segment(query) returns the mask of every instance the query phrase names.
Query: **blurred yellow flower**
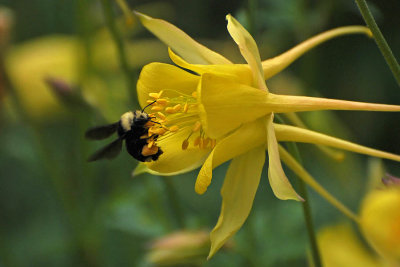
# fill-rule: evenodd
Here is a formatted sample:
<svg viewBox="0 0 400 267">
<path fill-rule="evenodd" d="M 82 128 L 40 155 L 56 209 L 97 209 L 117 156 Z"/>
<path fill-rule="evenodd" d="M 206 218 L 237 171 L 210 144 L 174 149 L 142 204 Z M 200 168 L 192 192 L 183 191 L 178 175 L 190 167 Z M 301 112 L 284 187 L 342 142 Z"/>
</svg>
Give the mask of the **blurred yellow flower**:
<svg viewBox="0 0 400 267">
<path fill-rule="evenodd" d="M 370 35 L 368 28 L 357 26 L 342 27 L 317 35 L 279 56 L 262 62 L 254 39 L 233 16 L 227 15 L 229 33 L 237 44 L 247 64 L 234 64 L 221 55 L 196 42 L 181 30 L 163 20 L 155 19 L 140 13 L 136 13 L 144 26 L 170 47 L 169 53 L 172 60 L 178 67 L 161 63 L 151 63 L 143 68 L 137 86 L 139 102 L 142 107 L 155 101 L 151 108 L 154 119 L 157 123 L 149 131 L 149 135 L 159 134 L 158 143 L 165 153 L 156 161 L 142 164 L 135 170 L 134 175 L 145 171 L 161 175 L 171 175 L 189 171 L 202 165 L 194 188 L 198 194 L 203 194 L 211 182 L 213 169 L 223 163 L 232 159 L 221 192 L 223 199 L 220 217 L 211 234 L 211 246 L 210 257 L 242 226 L 249 214 L 260 179 L 266 157 L 264 150 L 268 150 L 269 161 L 268 176 L 272 190 L 278 198 L 300 200 L 283 171 L 280 158 L 315 189 L 332 203 L 347 214 L 351 214 L 316 183 L 283 148 L 278 146 L 278 141 L 290 141 L 311 143 L 325 145 L 379 157 L 400 161 L 400 156 L 368 148 L 332 137 L 297 127 L 273 123 L 274 113 L 279 113 L 321 110 L 353 110 L 400 111 L 400 106 L 356 102 L 299 96 L 277 95 L 269 92 L 265 80 L 278 73 L 304 53 L 315 46 L 329 39 L 345 34 L 362 33 Z"/>
<path fill-rule="evenodd" d="M 324 267 L 353 267 L 357 266 L 368 267 L 377 267 L 388 266 L 373 253 L 373 251 L 369 250 L 364 245 L 358 238 L 352 227 L 348 224 L 340 224 L 338 225 L 325 227 L 318 232 L 317 237 L 319 249 L 321 254 L 322 262 Z"/>
<path fill-rule="evenodd" d="M 363 201 L 361 206 L 360 225 L 365 237 L 374 248 L 377 251 L 388 261 L 395 262 L 400 265 L 400 185 L 393 184 L 387 187 L 388 188 L 374 190 L 367 194 Z"/>
<path fill-rule="evenodd" d="M 59 78 L 68 83 L 72 84 L 77 81 L 78 73 L 78 62 L 80 51 L 79 43 L 73 38 L 69 36 L 54 35 L 29 41 L 10 50 L 6 57 L 5 66 L 12 84 L 16 88 L 16 92 L 21 103 L 26 110 L 28 115 L 33 118 L 38 118 L 42 117 L 47 118 L 62 113 L 62 108 L 59 102 L 46 84 L 45 79 L 51 77 Z"/>
<path fill-rule="evenodd" d="M 400 266 L 400 187 L 396 178 L 390 176 L 383 179 L 385 184 L 389 183 L 388 187 L 383 187 L 382 181 L 378 188 L 370 191 L 363 199 L 360 211 L 360 218 L 359 225 L 362 231 L 363 235 L 371 246 L 378 254 L 368 248 L 360 241 L 352 228 L 349 224 L 341 224 L 334 226 L 325 227 L 318 232 L 318 243 L 324 266 L 333 267 L 339 266 L 344 267 L 360 266 L 367 267 L 379 267 L 381 266 L 394 267 Z"/>
<path fill-rule="evenodd" d="M 51 78 L 57 79 L 73 86 L 80 86 L 85 99 L 94 106 L 102 107 L 101 112 L 105 112 L 104 116 L 113 119 L 127 109 L 121 106 L 121 100 L 128 95 L 124 87 L 123 78 L 119 69 L 119 64 L 115 44 L 109 34 L 99 30 L 93 39 L 91 47 L 91 60 L 95 69 L 90 72 L 85 72 L 86 56 L 80 39 L 75 36 L 59 35 L 52 35 L 29 40 L 10 48 L 6 55 L 5 62 L 5 67 L 12 85 L 15 89 L 19 100 L 29 116 L 36 119 L 43 119 L 54 118 L 63 113 L 63 107 L 52 90 L 46 83 L 46 79 Z M 162 60 L 167 58 L 167 53 L 155 51 L 162 51 L 161 45 L 153 40 L 140 39 L 134 43 L 126 43 L 128 60 L 131 67 L 138 67 L 155 60 Z M 120 81 L 112 90 L 107 90 L 107 85 L 98 76 L 92 74 L 96 72 L 101 74 L 112 73 L 113 83 Z M 112 110 L 118 104 L 109 104 L 117 101 L 122 110 Z"/>
</svg>

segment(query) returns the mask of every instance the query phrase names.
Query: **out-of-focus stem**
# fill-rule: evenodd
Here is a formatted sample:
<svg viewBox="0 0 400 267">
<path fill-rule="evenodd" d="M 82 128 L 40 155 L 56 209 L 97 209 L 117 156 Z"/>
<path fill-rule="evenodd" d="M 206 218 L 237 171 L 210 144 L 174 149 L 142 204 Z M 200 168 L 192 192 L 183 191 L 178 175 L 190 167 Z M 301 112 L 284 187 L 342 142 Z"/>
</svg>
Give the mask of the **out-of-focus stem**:
<svg viewBox="0 0 400 267">
<path fill-rule="evenodd" d="M 139 107 L 136 97 L 134 93 L 136 85 L 136 81 L 135 76 L 131 70 L 127 60 L 126 51 L 121 35 L 116 26 L 114 13 L 111 5 L 110 0 L 101 0 L 103 11 L 107 25 L 113 38 L 117 48 L 120 64 L 125 74 L 128 87 L 128 94 L 130 97 L 130 102 L 134 104 L 134 106 Z"/>
<path fill-rule="evenodd" d="M 307 189 L 305 184 L 302 179 L 298 179 L 298 189 L 299 195 L 305 200 L 301 203 L 302 207 L 306 225 L 308 235 L 311 247 L 313 262 L 315 267 L 322 267 L 322 263 L 318 246 L 314 229 L 314 225 L 312 220 L 311 207 L 309 201 Z M 291 153 L 296 160 L 302 165 L 302 160 L 296 144 L 294 143 L 289 143 L 288 148 Z"/>
</svg>

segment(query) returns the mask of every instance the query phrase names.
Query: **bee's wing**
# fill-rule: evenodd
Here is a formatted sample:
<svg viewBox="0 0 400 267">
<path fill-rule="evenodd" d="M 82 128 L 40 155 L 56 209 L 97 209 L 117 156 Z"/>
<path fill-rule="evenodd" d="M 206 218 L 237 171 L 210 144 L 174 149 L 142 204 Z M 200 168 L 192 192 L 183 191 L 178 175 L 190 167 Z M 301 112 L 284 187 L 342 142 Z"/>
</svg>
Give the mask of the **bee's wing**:
<svg viewBox="0 0 400 267">
<path fill-rule="evenodd" d="M 99 140 L 104 139 L 108 137 L 117 131 L 118 127 L 118 122 L 115 123 L 107 125 L 99 126 L 91 128 L 86 131 L 85 136 L 88 139 Z"/>
<path fill-rule="evenodd" d="M 96 161 L 102 159 L 112 159 L 116 157 L 120 152 L 122 148 L 123 139 L 121 138 L 119 138 L 117 139 L 108 145 L 104 147 L 96 152 L 91 156 L 88 159 L 89 162 Z"/>
</svg>

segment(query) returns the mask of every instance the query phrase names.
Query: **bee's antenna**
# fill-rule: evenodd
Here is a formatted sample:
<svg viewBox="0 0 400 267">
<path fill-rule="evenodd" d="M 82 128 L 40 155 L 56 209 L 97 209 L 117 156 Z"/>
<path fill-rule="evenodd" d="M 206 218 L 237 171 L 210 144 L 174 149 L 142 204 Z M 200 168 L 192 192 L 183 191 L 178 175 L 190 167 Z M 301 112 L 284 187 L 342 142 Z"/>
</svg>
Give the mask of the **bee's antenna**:
<svg viewBox="0 0 400 267">
<path fill-rule="evenodd" d="M 142 109 L 142 111 L 143 113 L 145 109 L 150 106 L 157 102 L 157 100 L 154 100 L 154 101 L 147 105 Z"/>
</svg>

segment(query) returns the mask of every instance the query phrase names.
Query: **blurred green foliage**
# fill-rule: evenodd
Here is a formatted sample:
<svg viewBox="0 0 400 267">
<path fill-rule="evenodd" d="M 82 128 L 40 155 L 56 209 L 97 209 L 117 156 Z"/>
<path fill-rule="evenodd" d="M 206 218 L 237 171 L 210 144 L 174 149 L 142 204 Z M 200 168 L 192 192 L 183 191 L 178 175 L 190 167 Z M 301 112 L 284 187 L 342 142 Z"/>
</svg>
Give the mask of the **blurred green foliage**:
<svg viewBox="0 0 400 267">
<path fill-rule="evenodd" d="M 144 257 L 150 241 L 179 229 L 179 214 L 182 213 L 184 228 L 193 230 L 213 227 L 218 217 L 220 206 L 219 192 L 225 171 L 223 166 L 215 170 L 214 181 L 206 195 L 198 196 L 194 191 L 195 172 L 166 178 L 143 175 L 132 179 L 131 172 L 137 163 L 124 152 L 116 159 L 88 164 L 85 159 L 102 144 L 86 142 L 82 136 L 88 127 L 112 120 L 117 121 L 120 111 L 138 108 L 129 104 L 135 101 L 126 98 L 128 88 L 118 64 L 105 70 L 93 63 L 93 47 L 101 42 L 94 36 L 102 31 L 106 33 L 100 0 L 55 1 L 51 0 L 0 0 L 1 7 L 11 10 L 15 21 L 8 47 L 2 46 L 1 59 L 6 57 L 8 51 L 34 38 L 58 34 L 69 35 L 83 43 L 84 59 L 75 85 L 78 93 L 85 95 L 84 86 L 94 87 L 92 94 L 101 94 L 103 100 L 86 105 L 60 101 L 65 113 L 55 118 L 32 118 L 29 110 L 18 100 L 14 84 L 1 79 L 0 129 L 0 266 L 149 266 Z M 353 1 L 313 0 L 185 1 L 129 1 L 131 7 L 172 22 L 195 38 L 205 42 L 218 51 L 226 51 L 227 57 L 238 58 L 238 53 L 226 30 L 225 14 L 232 13 L 251 31 L 260 46 L 262 58 L 273 57 L 316 33 L 338 26 L 364 23 Z M 400 104 L 400 91 L 376 45 L 364 36 L 349 36 L 330 41 L 301 58 L 282 74 L 287 88 L 274 87 L 276 79 L 269 81 L 270 90 L 277 92 L 291 89 L 298 80 L 304 95 L 393 104 Z M 306 266 L 308 244 L 301 207 L 298 203 L 276 200 L 267 182 L 265 170 L 250 218 L 236 237 L 233 245 L 218 254 L 204 266 Z M 354 112 L 333 112 L 305 113 L 300 115 L 312 129 L 352 140 L 364 145 L 400 154 L 399 114 Z M 314 148 L 308 145 L 300 145 L 306 168 L 332 193 L 356 211 L 367 184 L 366 157 L 346 153 L 346 159 L 340 163 L 324 157 Z M 372 10 L 395 55 L 400 56 L 399 14 L 400 6 L 397 0 L 384 1 L 371 1 Z M 311 191 L 311 204 L 317 228 L 343 220 L 343 216 Z M 132 70 L 136 79 L 142 65 L 151 61 L 167 61 L 167 47 L 159 46 L 163 49 L 157 57 L 135 62 L 135 48 L 128 47 Z M 132 44 L 153 38 L 137 24 L 133 29 L 123 32 L 124 38 Z M 388 171 L 400 175 L 399 164 L 387 163 Z M 136 55 L 154 54 L 151 45 Z M 110 63 L 104 60 L 99 62 L 105 66 Z M 121 14 L 115 5 L 115 15 Z M 88 77 L 96 82 L 87 83 Z"/>
</svg>

